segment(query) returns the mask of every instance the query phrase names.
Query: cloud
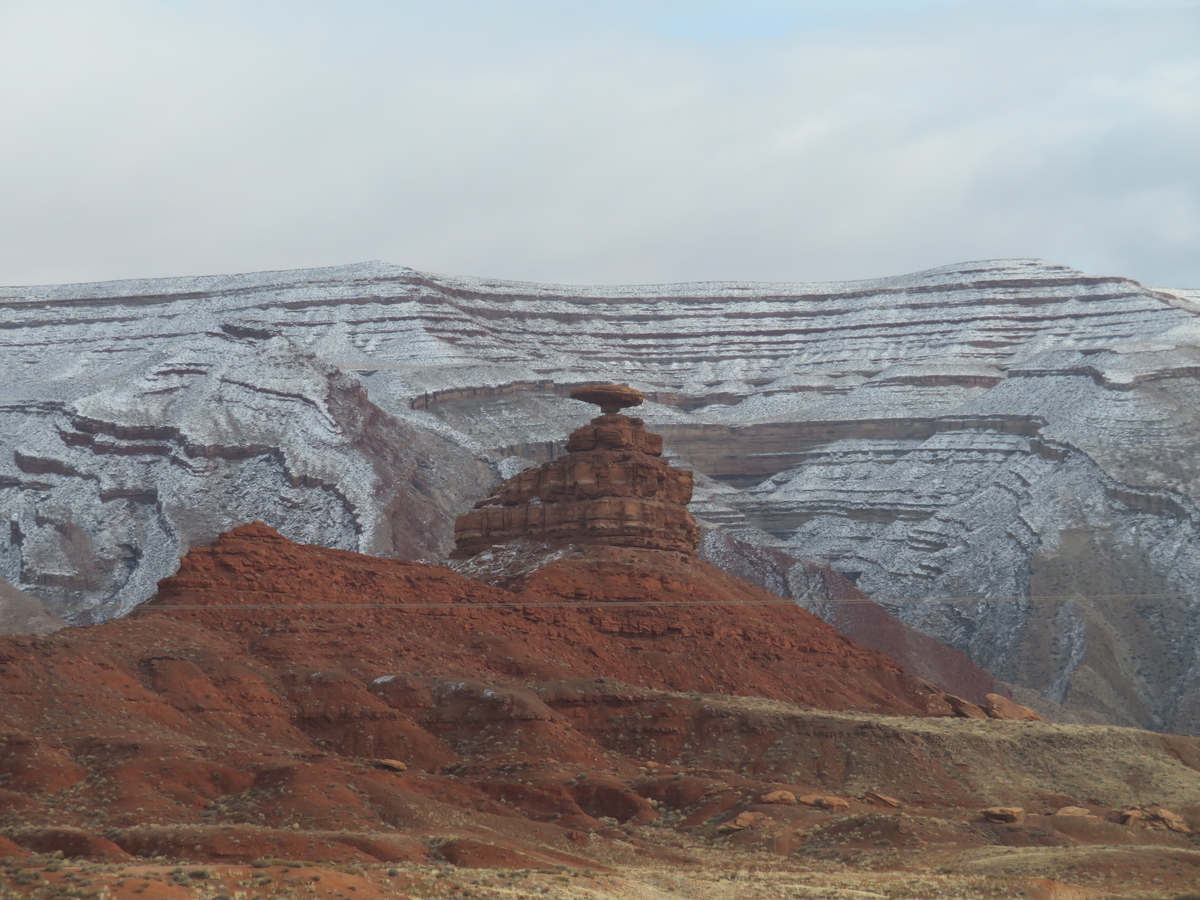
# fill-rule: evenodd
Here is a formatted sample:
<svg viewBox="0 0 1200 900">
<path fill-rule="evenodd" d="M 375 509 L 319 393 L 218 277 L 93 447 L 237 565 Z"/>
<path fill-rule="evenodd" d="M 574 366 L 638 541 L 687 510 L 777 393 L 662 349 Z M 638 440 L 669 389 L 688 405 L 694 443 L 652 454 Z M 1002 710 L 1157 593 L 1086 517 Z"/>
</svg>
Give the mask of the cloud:
<svg viewBox="0 0 1200 900">
<path fill-rule="evenodd" d="M 1039 2 L 706 3 L 378 2 L 11 1 L 0 7 L 0 172 L 0 283 L 31 283 L 323 265 L 377 258 L 432 271 L 573 282 L 623 282 L 722 278 L 802 280 L 877 276 L 980 257 L 1037 256 L 1158 284 L 1200 286 L 1200 25 L 1193 2 Z"/>
</svg>

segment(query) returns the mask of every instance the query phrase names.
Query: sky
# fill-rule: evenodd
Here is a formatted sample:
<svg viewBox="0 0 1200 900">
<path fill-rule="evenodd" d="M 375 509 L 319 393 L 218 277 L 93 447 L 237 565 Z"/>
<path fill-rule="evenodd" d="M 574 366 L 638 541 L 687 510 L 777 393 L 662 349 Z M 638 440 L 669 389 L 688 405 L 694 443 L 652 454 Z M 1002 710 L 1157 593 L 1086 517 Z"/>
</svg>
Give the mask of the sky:
<svg viewBox="0 0 1200 900">
<path fill-rule="evenodd" d="M 1096 274 L 1128 276 L 1150 286 L 1200 288 L 1200 0 L 336 0 L 0 0 L 0 284 L 10 285 L 274 270 L 380 260 L 432 272 L 549 282 L 606 284 L 710 280 L 807 281 L 873 278 L 977 259 L 1039 257 Z"/>
</svg>

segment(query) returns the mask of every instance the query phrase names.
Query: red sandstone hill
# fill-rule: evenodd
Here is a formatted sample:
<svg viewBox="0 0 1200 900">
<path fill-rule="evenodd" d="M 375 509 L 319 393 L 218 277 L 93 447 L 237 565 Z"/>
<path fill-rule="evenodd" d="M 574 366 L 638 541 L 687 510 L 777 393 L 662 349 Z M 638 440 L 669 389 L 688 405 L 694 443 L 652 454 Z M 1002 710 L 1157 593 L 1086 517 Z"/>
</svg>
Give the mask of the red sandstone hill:
<svg viewBox="0 0 1200 900">
<path fill-rule="evenodd" d="M 140 615 L 167 608 L 202 607 L 170 615 L 224 632 L 233 629 L 250 640 L 249 653 L 268 653 L 273 665 L 306 665 L 364 673 L 415 671 L 432 676 L 548 680 L 561 678 L 606 677 L 650 688 L 758 696 L 821 709 L 920 715 L 954 715 L 941 690 L 906 674 L 886 656 L 859 646 L 811 614 L 696 558 L 674 552 L 598 546 L 566 555 L 532 572 L 517 591 L 502 590 L 429 564 L 376 558 L 290 542 L 257 522 L 226 534 L 210 547 L 193 550 Z"/>
<path fill-rule="evenodd" d="M 78 847 L 92 854 L 163 853 L 240 858 L 284 851 L 292 855 L 390 858 L 429 853 L 419 841 L 398 838 L 397 830 L 421 834 L 445 825 L 446 806 L 504 814 L 497 801 L 515 791 L 553 833 L 481 818 L 493 846 L 515 838 L 545 848 L 556 833 L 601 826 L 595 816 L 656 817 L 647 799 L 610 784 L 584 804 L 554 779 L 564 765 L 632 775 L 637 764 L 575 729 L 549 702 L 589 705 L 588 695 L 651 689 L 715 692 L 770 698 L 822 709 L 925 715 L 952 714 L 943 694 L 803 611 L 690 556 L 662 551 L 602 547 L 554 562 L 533 574 L 518 594 L 474 581 L 445 568 L 296 544 L 257 522 L 221 536 L 211 547 L 195 549 L 134 617 L 38 638 L 0 637 L 0 670 L 5 700 L 0 718 L 0 823 L 33 847 L 63 839 L 20 829 L 76 827 Z M 664 763 L 699 752 L 689 728 L 653 726 L 652 754 Z M 495 772 L 546 769 L 551 785 L 516 788 Z M 304 833 L 271 850 L 249 826 L 278 829 L 296 824 Z M 412 768 L 408 777 L 362 768 L 363 760 L 396 759 Z M 383 828 L 389 841 L 373 843 L 363 836 Z M 446 780 L 446 772 L 472 776 L 474 784 Z M 217 823 L 243 829 L 223 835 Z"/>
<path fill-rule="evenodd" d="M 474 581 L 445 568 L 295 544 L 256 522 L 191 552 L 155 598 L 131 618 L 39 637 L 0 637 L 0 849 L 7 854 L 41 850 L 117 861 L 132 855 L 215 862 L 277 857 L 364 862 L 440 859 L 465 866 L 586 867 L 683 858 L 657 825 L 769 853 L 820 852 L 858 838 L 855 822 L 906 803 L 904 839 L 960 848 L 1013 841 L 1077 841 L 1038 823 L 1070 800 L 1112 817 L 1132 784 L 1155 784 L 1170 803 L 1195 793 L 1200 765 L 1200 742 L 1140 733 L 1136 740 L 1107 733 L 1083 743 L 1042 723 L 977 720 L 965 730 L 909 729 L 902 719 L 803 711 L 795 707 L 925 716 L 950 713 L 947 696 L 805 613 L 690 556 L 666 551 L 594 547 L 543 566 L 513 592 Z M 1033 825 L 979 826 L 916 816 L 918 807 L 974 808 L 997 802 L 1036 806 Z M 1097 839 L 1120 843 L 1124 826 L 1100 824 Z M 1155 841 L 1184 841 L 1165 830 Z"/>
<path fill-rule="evenodd" d="M 604 415 L 572 436 L 568 456 L 517 476 L 458 520 L 459 548 L 465 570 L 499 576 L 500 587 L 440 567 L 295 544 L 261 523 L 241 527 L 189 553 L 155 597 L 128 619 L 39 637 L 0 637 L 0 857 L 37 851 L 120 861 L 131 856 L 238 863 L 269 857 L 358 863 L 443 861 L 465 866 L 590 868 L 688 859 L 680 833 L 695 847 L 854 860 L 882 842 L 945 861 L 947 852 L 988 845 L 1151 844 L 1178 869 L 1200 815 L 1200 741 L 1118 730 L 1074 733 L 1036 721 L 1002 721 L 902 670 L 788 601 L 716 569 L 693 554 L 699 532 L 686 508 L 691 479 L 659 458 L 661 444 L 633 417 Z M 978 807 L 1000 803 L 1029 808 L 993 810 L 980 819 Z M 1152 853 L 1137 866 L 1167 865 Z M 1149 803 L 1177 804 L 1180 815 Z"/>
</svg>

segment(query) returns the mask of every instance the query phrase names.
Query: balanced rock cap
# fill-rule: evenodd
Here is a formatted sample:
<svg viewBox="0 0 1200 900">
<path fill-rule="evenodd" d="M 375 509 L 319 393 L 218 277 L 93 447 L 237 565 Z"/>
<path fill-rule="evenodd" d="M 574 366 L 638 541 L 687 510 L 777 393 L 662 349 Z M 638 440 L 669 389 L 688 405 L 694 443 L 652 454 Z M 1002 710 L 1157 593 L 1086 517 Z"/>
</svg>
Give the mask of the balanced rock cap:
<svg viewBox="0 0 1200 900">
<path fill-rule="evenodd" d="M 609 415 L 618 414 L 622 408 L 634 407 L 642 404 L 644 399 L 642 392 L 625 385 L 607 384 L 605 385 L 585 385 L 574 388 L 568 396 L 574 399 L 600 406 L 602 414 Z"/>
</svg>

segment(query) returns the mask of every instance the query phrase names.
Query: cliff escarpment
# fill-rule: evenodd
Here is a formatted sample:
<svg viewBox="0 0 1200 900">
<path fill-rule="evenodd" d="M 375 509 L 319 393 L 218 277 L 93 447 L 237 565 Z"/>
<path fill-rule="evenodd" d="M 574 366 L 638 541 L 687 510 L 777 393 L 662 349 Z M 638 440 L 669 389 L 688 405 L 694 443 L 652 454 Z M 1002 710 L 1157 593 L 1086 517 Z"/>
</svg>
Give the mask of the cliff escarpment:
<svg viewBox="0 0 1200 900">
<path fill-rule="evenodd" d="M 527 284 L 433 275 L 382 264 L 218 277 L 3 289 L 0 487 L 0 575 L 70 618 L 96 621 L 147 597 L 185 549 L 240 521 L 261 517 L 297 539 L 378 553 L 432 557 L 450 548 L 453 517 L 526 466 L 562 455 L 562 436 L 586 422 L 587 413 L 566 395 L 577 385 L 619 378 L 646 393 L 640 416 L 665 439 L 664 455 L 696 471 L 692 513 L 744 540 L 842 570 L 902 620 L 961 650 L 998 676 L 1113 721 L 1174 730 L 1198 730 L 1200 616 L 1190 589 L 1200 577 L 1200 538 L 1194 513 L 1200 496 L 1200 319 L 1188 297 L 1036 260 L 991 260 L 866 281 L 819 284 L 722 283 L 596 287 Z"/>
</svg>

